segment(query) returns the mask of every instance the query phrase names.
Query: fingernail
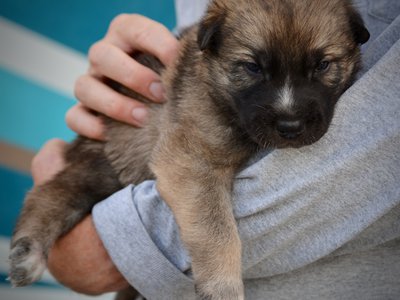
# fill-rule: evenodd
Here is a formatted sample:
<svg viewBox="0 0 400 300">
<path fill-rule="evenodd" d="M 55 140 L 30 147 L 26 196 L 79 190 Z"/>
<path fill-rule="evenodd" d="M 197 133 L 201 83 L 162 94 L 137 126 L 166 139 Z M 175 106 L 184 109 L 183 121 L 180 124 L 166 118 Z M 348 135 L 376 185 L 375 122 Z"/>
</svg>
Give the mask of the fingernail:
<svg viewBox="0 0 400 300">
<path fill-rule="evenodd" d="M 132 110 L 132 115 L 134 119 L 140 123 L 140 125 L 142 125 L 146 123 L 147 119 L 148 113 L 147 109 L 142 107 L 139 107 Z"/>
<path fill-rule="evenodd" d="M 162 82 L 156 81 L 152 83 L 151 83 L 149 88 L 150 92 L 153 96 L 155 98 L 160 101 L 164 101 L 165 99 L 165 91 L 161 83 Z"/>
</svg>

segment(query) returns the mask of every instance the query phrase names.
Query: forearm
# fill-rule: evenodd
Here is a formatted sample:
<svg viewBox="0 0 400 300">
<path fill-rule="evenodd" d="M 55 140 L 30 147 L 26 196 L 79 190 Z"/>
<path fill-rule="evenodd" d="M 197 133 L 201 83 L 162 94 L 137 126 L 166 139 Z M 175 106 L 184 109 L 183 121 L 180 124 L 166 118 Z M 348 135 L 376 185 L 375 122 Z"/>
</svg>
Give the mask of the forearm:
<svg viewBox="0 0 400 300">
<path fill-rule="evenodd" d="M 104 247 L 95 229 L 91 215 L 89 215 L 77 225 L 65 236 L 59 239 L 53 247 L 49 254 L 48 265 L 49 270 L 60 283 L 78 292 L 91 295 L 97 295 L 103 293 L 120 290 L 128 286 L 127 282 L 115 266 Z"/>
</svg>

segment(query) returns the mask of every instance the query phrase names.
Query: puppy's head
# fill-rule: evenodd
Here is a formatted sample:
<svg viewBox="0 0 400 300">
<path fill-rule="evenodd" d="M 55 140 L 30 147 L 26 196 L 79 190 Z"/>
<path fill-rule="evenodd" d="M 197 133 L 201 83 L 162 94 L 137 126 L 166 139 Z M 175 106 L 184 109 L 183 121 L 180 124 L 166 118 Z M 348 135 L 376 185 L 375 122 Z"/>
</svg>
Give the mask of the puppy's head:
<svg viewBox="0 0 400 300">
<path fill-rule="evenodd" d="M 198 28 L 198 45 L 202 51 L 203 61 L 209 74 L 210 95 L 223 111 L 229 111 L 235 115 L 229 117 L 246 131 L 257 144 L 264 147 L 298 147 L 310 144 L 320 139 L 328 129 L 338 98 L 353 81 L 360 64 L 360 54 L 359 45 L 368 41 L 369 34 L 362 22 L 361 18 L 348 1 L 340 0 L 216 0 L 210 4 L 208 12 Z"/>
</svg>

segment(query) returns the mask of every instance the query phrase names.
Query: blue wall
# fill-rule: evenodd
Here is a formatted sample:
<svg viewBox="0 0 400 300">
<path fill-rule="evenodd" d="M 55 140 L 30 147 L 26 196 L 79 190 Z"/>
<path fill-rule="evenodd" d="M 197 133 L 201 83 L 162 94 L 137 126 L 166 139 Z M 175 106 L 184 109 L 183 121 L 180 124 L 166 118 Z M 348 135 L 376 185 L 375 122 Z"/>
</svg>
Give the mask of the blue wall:
<svg viewBox="0 0 400 300">
<path fill-rule="evenodd" d="M 51 0 L 1 0 L 0 5 L 0 13 L 2 17 L 32 31 L 32 36 L 38 35 L 60 44 L 67 49 L 79 52 L 83 58 L 92 44 L 103 37 L 111 20 L 120 13 L 137 13 L 145 15 L 162 23 L 170 29 L 174 28 L 175 18 L 173 0 L 88 0 L 84 1 L 80 0 L 57 1 Z M 46 140 L 55 137 L 71 140 L 74 136 L 73 132 L 68 129 L 64 121 L 65 111 L 75 103 L 73 96 L 67 95 L 53 87 L 44 85 L 32 78 L 26 76 L 20 72 L 0 63 L 0 141 L 32 152 L 37 151 Z M 18 171 L 12 167 L 0 165 L 0 242 L 9 239 L 25 194 L 32 185 L 32 180 L 28 171 Z M 8 292 L 8 283 L 4 282 L 7 271 L 0 262 L 0 299 L 36 299 L 37 291 L 27 298 L 24 293 L 19 294 L 18 289 Z M 38 294 L 38 299 L 50 299 L 55 295 L 49 296 L 44 288 L 43 294 Z M 0 261 L 9 255 L 1 252 L 4 247 L 0 247 Z M 3 161 L 8 159 L 4 155 L 11 155 L 0 152 Z M 30 50 L 27 46 L 25 55 L 29 58 Z M 66 299 L 64 294 L 60 294 L 60 299 Z M 46 286 L 41 283 L 35 288 Z M 0 59 L 2 54 L 0 50 Z"/>
<path fill-rule="evenodd" d="M 65 1 L 45 0 L 2 0 L 0 3 L 0 11 L 3 16 L 46 36 L 84 53 L 86 53 L 92 43 L 103 37 L 111 20 L 117 15 L 121 13 L 137 13 L 145 15 L 164 24 L 169 28 L 172 29 L 175 23 L 173 0 L 150 0 L 146 1 L 140 0 L 69 0 Z"/>
</svg>

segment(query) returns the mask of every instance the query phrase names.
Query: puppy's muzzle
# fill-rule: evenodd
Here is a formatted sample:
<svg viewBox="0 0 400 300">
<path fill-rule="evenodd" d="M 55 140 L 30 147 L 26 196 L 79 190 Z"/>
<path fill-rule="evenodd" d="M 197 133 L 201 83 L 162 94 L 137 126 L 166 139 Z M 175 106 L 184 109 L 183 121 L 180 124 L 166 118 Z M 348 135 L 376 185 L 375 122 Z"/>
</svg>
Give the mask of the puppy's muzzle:
<svg viewBox="0 0 400 300">
<path fill-rule="evenodd" d="M 276 130 L 279 136 L 285 139 L 289 139 L 289 140 L 298 138 L 301 134 L 303 134 L 305 130 L 305 126 L 303 121 L 299 119 L 295 120 L 289 120 L 281 119 L 276 122 Z"/>
</svg>

